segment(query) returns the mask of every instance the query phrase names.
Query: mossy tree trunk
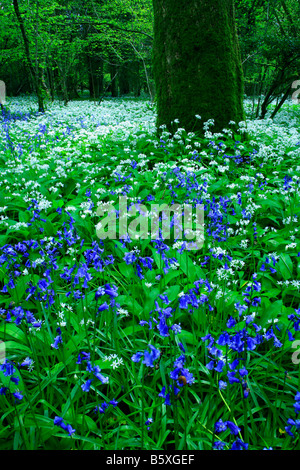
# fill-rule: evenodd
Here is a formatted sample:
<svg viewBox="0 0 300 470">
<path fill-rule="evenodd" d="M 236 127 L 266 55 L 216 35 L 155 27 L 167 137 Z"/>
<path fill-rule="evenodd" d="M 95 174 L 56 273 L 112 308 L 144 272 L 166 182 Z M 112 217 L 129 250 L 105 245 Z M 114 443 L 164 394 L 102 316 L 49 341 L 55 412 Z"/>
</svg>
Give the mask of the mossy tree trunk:
<svg viewBox="0 0 300 470">
<path fill-rule="evenodd" d="M 175 129 L 171 122 L 179 118 L 179 126 L 184 128 L 188 131 L 203 131 L 203 123 L 209 119 L 215 119 L 215 126 L 211 129 L 214 133 L 228 127 L 229 121 L 241 122 L 244 118 L 243 105 L 243 75 L 234 15 L 233 0 L 153 0 L 154 20 L 153 70 L 156 87 L 156 93 L 158 113 L 157 126 L 165 124 L 171 132 Z M 196 119 L 195 115 L 200 115 L 202 120 Z"/>
</svg>

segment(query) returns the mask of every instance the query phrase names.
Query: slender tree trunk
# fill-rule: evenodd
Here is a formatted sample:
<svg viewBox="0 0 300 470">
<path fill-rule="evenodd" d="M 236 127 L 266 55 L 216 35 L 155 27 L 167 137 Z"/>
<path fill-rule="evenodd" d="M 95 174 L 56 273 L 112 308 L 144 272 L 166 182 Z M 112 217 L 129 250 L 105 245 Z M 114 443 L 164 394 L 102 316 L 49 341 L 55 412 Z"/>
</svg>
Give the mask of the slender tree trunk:
<svg viewBox="0 0 300 470">
<path fill-rule="evenodd" d="M 141 89 L 140 70 L 140 65 L 139 61 L 135 61 L 133 64 L 132 75 L 133 73 L 133 81 L 134 95 L 135 97 L 139 97 L 141 94 Z"/>
<path fill-rule="evenodd" d="M 67 77 L 63 76 L 62 81 L 62 90 L 63 96 L 64 104 L 66 107 L 69 101 L 69 98 L 67 85 L 66 78 Z"/>
<path fill-rule="evenodd" d="M 117 67 L 115 64 L 111 64 L 110 70 L 111 84 L 111 96 L 113 97 L 117 97 L 118 95 L 117 76 Z"/>
<path fill-rule="evenodd" d="M 92 58 L 89 54 L 88 59 L 88 70 L 89 88 L 90 98 L 94 99 L 96 98 L 95 83 L 94 74 L 94 70 L 92 60 Z"/>
<path fill-rule="evenodd" d="M 55 97 L 54 84 L 53 74 L 52 69 L 51 67 L 48 67 L 47 70 L 48 79 L 50 90 L 51 101 L 53 102 Z"/>
<path fill-rule="evenodd" d="M 129 77 L 129 68 L 130 64 L 125 62 L 123 66 L 120 67 L 119 79 L 119 83 L 120 95 L 124 95 L 129 94 L 130 90 Z"/>
<path fill-rule="evenodd" d="M 270 117 L 272 119 L 274 118 L 285 102 L 289 96 L 290 94 L 291 86 L 289 86 L 286 90 L 280 101 L 279 100 L 275 108 Z"/>
<path fill-rule="evenodd" d="M 38 108 L 39 112 L 44 112 L 43 91 L 42 93 L 41 81 L 39 75 L 39 71 L 34 67 L 30 56 L 29 41 L 26 33 L 23 19 L 19 9 L 18 0 L 13 0 L 14 9 L 20 28 L 23 40 L 25 51 L 25 53 L 28 65 L 32 78 L 38 101 Z"/>
<path fill-rule="evenodd" d="M 233 0 L 153 0 L 154 18 L 153 69 L 156 87 L 157 109 L 158 113 L 157 126 L 165 124 L 169 130 L 173 130 L 172 121 L 179 119 L 179 126 L 184 128 L 188 131 L 203 131 L 203 123 L 209 119 L 214 119 L 215 125 L 212 129 L 215 133 L 228 126 L 229 121 L 239 122 L 244 119 L 243 104 L 243 75 L 235 23 Z M 194 115 L 200 115 L 203 120 L 196 119 Z"/>
</svg>

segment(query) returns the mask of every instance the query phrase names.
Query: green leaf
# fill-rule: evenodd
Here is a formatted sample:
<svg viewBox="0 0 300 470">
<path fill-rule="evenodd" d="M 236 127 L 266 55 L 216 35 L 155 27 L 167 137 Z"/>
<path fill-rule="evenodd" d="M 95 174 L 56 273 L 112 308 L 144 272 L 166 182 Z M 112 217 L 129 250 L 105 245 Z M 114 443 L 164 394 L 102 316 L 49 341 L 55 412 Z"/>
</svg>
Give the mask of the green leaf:
<svg viewBox="0 0 300 470">
<path fill-rule="evenodd" d="M 0 326 L 0 338 L 5 339 L 8 337 L 10 337 L 18 341 L 26 343 L 26 336 L 24 332 L 18 327 L 13 323 L 5 323 L 1 325 Z"/>
<path fill-rule="evenodd" d="M 280 254 L 280 258 L 278 264 L 279 270 L 282 275 L 286 281 L 287 280 L 290 279 L 293 275 L 293 264 L 291 259 L 289 255 L 285 253 Z"/>
<path fill-rule="evenodd" d="M 200 338 L 196 338 L 191 332 L 185 330 L 181 330 L 180 334 L 177 335 L 180 341 L 184 341 L 187 344 L 193 345 L 194 346 L 198 344 L 199 341 L 200 343 Z"/>
<path fill-rule="evenodd" d="M 284 310 L 283 302 L 282 300 L 278 300 L 269 305 L 270 306 L 266 308 L 266 310 L 263 314 L 261 320 L 257 322 L 263 326 L 266 326 L 269 320 L 274 320 L 279 319 L 280 315 L 282 315 L 282 314 Z"/>
<path fill-rule="evenodd" d="M 29 354 L 30 355 L 32 354 L 32 350 L 29 347 L 19 343 L 12 341 L 5 341 L 5 347 L 7 352 L 10 351 L 18 351 L 22 352 L 27 355 Z"/>
</svg>

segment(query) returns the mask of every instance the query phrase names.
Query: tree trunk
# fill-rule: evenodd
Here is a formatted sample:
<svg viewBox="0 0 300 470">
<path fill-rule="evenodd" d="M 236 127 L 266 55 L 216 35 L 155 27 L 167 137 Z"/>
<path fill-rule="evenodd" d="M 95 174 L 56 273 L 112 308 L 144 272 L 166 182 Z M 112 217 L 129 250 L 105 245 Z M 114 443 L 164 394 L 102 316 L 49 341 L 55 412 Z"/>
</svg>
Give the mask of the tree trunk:
<svg viewBox="0 0 300 470">
<path fill-rule="evenodd" d="M 67 84 L 67 80 L 65 76 L 63 76 L 62 79 L 62 92 L 63 96 L 64 106 L 68 106 L 67 105 L 69 101 L 68 89 Z"/>
<path fill-rule="evenodd" d="M 290 95 L 291 85 L 289 85 L 281 99 L 277 104 L 270 117 L 272 119 L 274 118 L 285 102 L 289 96 Z"/>
<path fill-rule="evenodd" d="M 51 67 L 47 67 L 47 71 L 48 79 L 50 90 L 51 101 L 53 102 L 55 98 L 54 81 L 53 76 L 53 72 Z"/>
<path fill-rule="evenodd" d="M 141 89 L 140 70 L 140 66 L 139 61 L 135 61 L 134 63 L 133 61 L 132 74 L 132 78 L 134 94 L 135 97 L 139 97 L 141 94 Z"/>
<path fill-rule="evenodd" d="M 43 92 L 42 91 L 41 82 L 39 74 L 38 67 L 36 69 L 33 65 L 30 55 L 29 45 L 29 41 L 25 31 L 24 22 L 19 9 L 18 0 L 13 0 L 14 9 L 20 28 L 23 39 L 25 53 L 28 64 L 29 69 L 31 74 L 38 100 L 38 108 L 39 112 L 44 112 Z"/>
<path fill-rule="evenodd" d="M 90 98 L 95 99 L 93 100 L 99 99 L 100 94 L 103 92 L 103 60 L 96 56 L 88 55 L 88 70 L 89 86 Z"/>
<path fill-rule="evenodd" d="M 130 64 L 128 62 L 124 62 L 126 63 L 120 67 L 119 78 L 119 83 L 120 95 L 125 95 L 129 94 L 130 90 L 129 79 L 129 68 Z"/>
<path fill-rule="evenodd" d="M 203 123 L 209 119 L 214 119 L 215 125 L 212 130 L 217 132 L 228 126 L 229 121 L 233 120 L 237 123 L 244 120 L 243 103 L 243 75 L 235 23 L 233 0 L 185 0 L 184 2 L 176 0 L 153 0 L 154 18 L 153 69 L 156 87 L 157 109 L 158 113 L 157 126 L 166 125 L 169 130 L 173 131 L 172 121 L 179 119 L 179 126 L 184 128 L 188 131 L 198 131 L 203 132 Z M 196 119 L 194 115 L 200 115 L 202 120 Z"/>
<path fill-rule="evenodd" d="M 118 95 L 117 76 L 118 72 L 117 67 L 115 64 L 111 64 L 110 69 L 111 85 L 110 83 L 111 95 L 113 97 L 117 97 Z"/>
</svg>

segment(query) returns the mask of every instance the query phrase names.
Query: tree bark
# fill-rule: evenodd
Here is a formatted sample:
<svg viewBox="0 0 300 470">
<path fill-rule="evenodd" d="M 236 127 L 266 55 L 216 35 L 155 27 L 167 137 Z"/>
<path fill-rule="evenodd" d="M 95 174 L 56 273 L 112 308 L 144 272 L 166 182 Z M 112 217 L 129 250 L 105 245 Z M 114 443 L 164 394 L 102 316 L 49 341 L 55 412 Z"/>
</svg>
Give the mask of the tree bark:
<svg viewBox="0 0 300 470">
<path fill-rule="evenodd" d="M 176 0 L 153 0 L 154 20 L 153 70 L 156 87 L 157 110 L 158 114 L 157 126 L 166 125 L 170 132 L 175 131 L 171 121 L 179 119 L 179 126 L 184 128 L 188 131 L 196 131 L 203 132 L 203 123 L 209 119 L 214 119 L 216 125 L 211 129 L 216 133 L 228 126 L 229 121 L 233 120 L 237 123 L 244 120 L 243 101 L 243 75 L 238 41 L 235 23 L 233 0 L 185 0 L 184 2 Z M 200 115 L 202 120 L 196 119 L 194 115 Z"/>
</svg>

